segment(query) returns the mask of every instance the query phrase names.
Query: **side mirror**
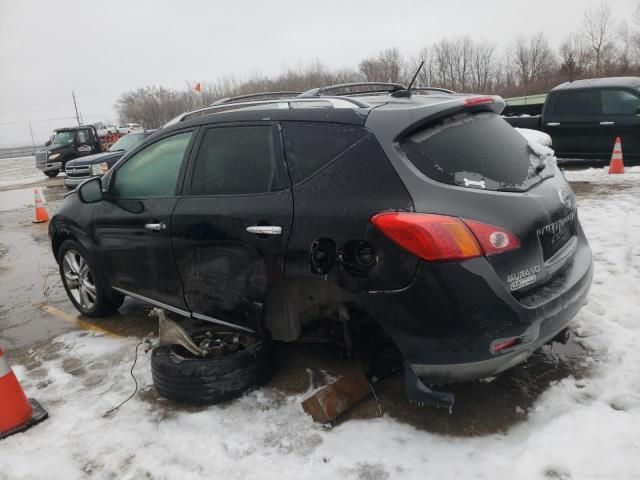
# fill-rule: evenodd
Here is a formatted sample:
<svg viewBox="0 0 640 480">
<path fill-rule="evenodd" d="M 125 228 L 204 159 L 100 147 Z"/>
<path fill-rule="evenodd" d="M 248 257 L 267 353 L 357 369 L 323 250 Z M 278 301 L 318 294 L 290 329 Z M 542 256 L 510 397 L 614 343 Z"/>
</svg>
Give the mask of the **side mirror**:
<svg viewBox="0 0 640 480">
<path fill-rule="evenodd" d="M 53 143 L 49 140 L 47 140 L 44 145 L 45 146 L 49 146 Z"/>
<path fill-rule="evenodd" d="M 80 200 L 84 203 L 95 203 L 103 200 L 104 196 L 102 189 L 102 180 L 98 177 L 94 177 L 82 183 L 77 189 L 77 193 Z"/>
</svg>

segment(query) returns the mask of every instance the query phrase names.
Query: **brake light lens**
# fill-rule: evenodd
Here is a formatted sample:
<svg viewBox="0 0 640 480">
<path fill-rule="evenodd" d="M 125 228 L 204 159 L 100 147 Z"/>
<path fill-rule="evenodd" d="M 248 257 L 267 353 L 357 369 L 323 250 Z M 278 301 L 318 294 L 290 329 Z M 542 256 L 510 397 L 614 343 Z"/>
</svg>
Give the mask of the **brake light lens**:
<svg viewBox="0 0 640 480">
<path fill-rule="evenodd" d="M 475 97 L 470 97 L 465 99 L 464 101 L 464 105 L 465 107 L 469 107 L 478 105 L 489 104 L 494 102 L 494 98 L 491 96 L 473 96 Z"/>
<path fill-rule="evenodd" d="M 469 220 L 462 220 L 455 217 L 433 214 L 425 214 L 409 212 L 388 212 L 375 215 L 370 220 L 377 228 L 398 245 L 420 258 L 429 261 L 440 261 L 461 260 L 499 253 L 519 247 L 520 245 L 516 237 L 509 232 L 501 228 Z"/>
<path fill-rule="evenodd" d="M 465 224 L 473 233 L 475 237 L 483 248 L 485 255 L 491 255 L 501 253 L 519 248 L 521 244 L 516 237 L 508 231 L 499 227 L 467 219 L 461 219 Z"/>
<path fill-rule="evenodd" d="M 374 225 L 393 241 L 402 247 L 420 258 L 430 261 L 461 260 L 484 255 L 482 249 L 471 232 L 462 221 L 454 217 L 440 215 L 405 212 L 390 212 L 374 215 L 371 220 Z"/>
<path fill-rule="evenodd" d="M 490 347 L 490 351 L 493 353 L 499 353 L 503 351 L 507 350 L 519 344 L 521 339 L 517 337 L 513 337 L 513 338 L 501 340 L 494 342 Z"/>
</svg>

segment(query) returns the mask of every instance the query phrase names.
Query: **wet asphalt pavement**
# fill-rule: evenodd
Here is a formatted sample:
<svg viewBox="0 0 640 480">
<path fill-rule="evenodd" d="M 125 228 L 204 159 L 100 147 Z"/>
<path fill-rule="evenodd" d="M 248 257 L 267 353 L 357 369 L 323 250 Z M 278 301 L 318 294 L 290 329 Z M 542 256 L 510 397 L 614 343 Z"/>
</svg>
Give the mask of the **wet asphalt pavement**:
<svg viewBox="0 0 640 480">
<path fill-rule="evenodd" d="M 149 306 L 128 298 L 118 313 L 108 318 L 98 320 L 80 317 L 68 299 L 59 279 L 58 268 L 50 250 L 46 223 L 34 224 L 34 187 L 41 188 L 51 216 L 67 192 L 62 175 L 51 180 L 35 169 L 33 156 L 20 159 L 0 160 L 0 343 L 15 359 L 28 358 L 29 350 L 47 351 L 54 356 L 61 356 L 65 353 L 52 348 L 54 337 L 72 329 L 84 328 L 77 321 L 82 320 L 117 335 L 141 338 L 156 330 L 156 322 L 148 317 Z M 459 436 L 471 436 L 504 431 L 526 418 L 528 408 L 552 383 L 569 376 L 580 378 L 587 374 L 593 360 L 592 354 L 580 346 L 580 339 L 574 336 L 567 346 L 546 347 L 532 356 L 527 362 L 508 371 L 491 381 L 480 381 L 454 385 L 446 388 L 456 395 L 455 413 L 411 404 L 405 398 L 402 375 L 397 374 L 378 383 L 375 388 L 380 405 L 371 398 L 365 400 L 341 417 L 339 423 L 354 418 L 375 418 L 381 410 L 398 419 L 425 430 Z M 308 390 L 310 382 L 322 386 L 326 381 L 327 375 L 336 376 L 363 365 L 364 358 L 345 361 L 336 347 L 319 344 L 289 344 L 277 346 L 278 370 L 268 387 L 287 393 L 300 393 Z M 573 185 L 578 197 L 604 195 L 606 190 L 585 182 Z M 158 401 L 154 389 L 144 389 L 142 394 L 150 403 Z M 163 401 L 158 404 L 169 410 L 192 408 Z M 69 369 L 82 369 L 76 358 Z"/>
</svg>

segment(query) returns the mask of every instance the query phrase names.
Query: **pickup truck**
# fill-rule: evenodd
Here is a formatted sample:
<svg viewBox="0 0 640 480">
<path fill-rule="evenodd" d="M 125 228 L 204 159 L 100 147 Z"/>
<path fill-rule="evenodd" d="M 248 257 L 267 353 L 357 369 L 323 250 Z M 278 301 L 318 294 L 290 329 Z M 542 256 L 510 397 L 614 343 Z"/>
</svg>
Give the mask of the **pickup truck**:
<svg viewBox="0 0 640 480">
<path fill-rule="evenodd" d="M 56 177 L 60 171 L 65 168 L 67 161 L 80 157 L 97 153 L 103 151 L 103 147 L 100 141 L 96 128 L 92 125 L 86 125 L 82 126 L 56 129 L 52 138 L 43 149 L 35 153 L 36 167 L 49 177 Z"/>
<path fill-rule="evenodd" d="M 512 117 L 507 116 L 503 118 L 514 127 L 539 130 L 550 135 L 556 155 L 562 164 L 577 164 L 585 162 L 606 161 L 610 159 L 616 137 L 621 137 L 625 164 L 640 164 L 640 77 L 612 77 L 597 79 L 579 80 L 562 84 L 551 90 L 546 97 L 541 115 Z"/>
</svg>

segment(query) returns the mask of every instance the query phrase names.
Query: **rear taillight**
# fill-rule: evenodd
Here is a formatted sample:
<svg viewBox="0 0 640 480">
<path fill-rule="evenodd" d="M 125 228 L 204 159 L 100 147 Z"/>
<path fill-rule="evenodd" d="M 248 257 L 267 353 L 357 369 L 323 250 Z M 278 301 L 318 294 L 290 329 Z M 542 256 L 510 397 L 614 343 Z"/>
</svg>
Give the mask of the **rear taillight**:
<svg viewBox="0 0 640 480">
<path fill-rule="evenodd" d="M 460 260 L 498 253 L 518 247 L 519 243 L 515 237 L 506 230 L 477 222 L 442 215 L 405 212 L 388 212 L 375 215 L 371 220 L 374 225 L 392 240 L 403 248 L 420 258 L 430 261 Z"/>
<path fill-rule="evenodd" d="M 461 219 L 473 233 L 483 249 L 485 255 L 491 255 L 508 251 L 519 248 L 520 244 L 518 240 L 513 234 L 506 230 L 495 226 L 467 219 Z"/>
</svg>

